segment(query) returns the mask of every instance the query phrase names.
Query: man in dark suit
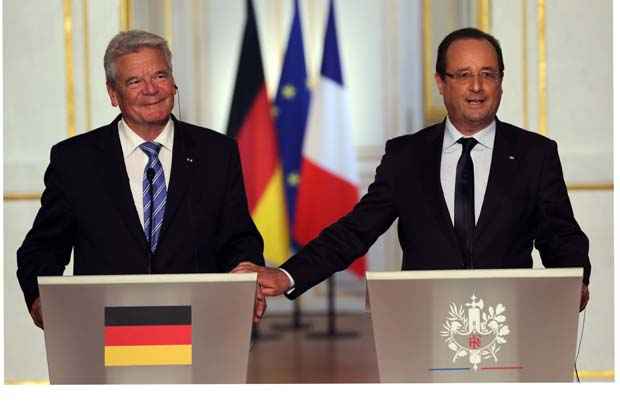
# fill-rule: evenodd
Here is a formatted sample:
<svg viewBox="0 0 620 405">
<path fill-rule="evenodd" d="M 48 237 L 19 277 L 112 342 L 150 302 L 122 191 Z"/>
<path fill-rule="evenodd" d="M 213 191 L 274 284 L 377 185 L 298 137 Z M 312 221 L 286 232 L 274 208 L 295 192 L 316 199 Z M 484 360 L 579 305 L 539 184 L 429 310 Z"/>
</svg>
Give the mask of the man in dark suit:
<svg viewBox="0 0 620 405">
<path fill-rule="evenodd" d="M 119 32 L 109 43 L 104 59 L 108 92 L 112 105 L 120 107 L 121 115 L 110 124 L 59 143 L 52 148 L 40 208 L 33 225 L 17 253 L 18 278 L 35 325 L 42 327 L 41 308 L 36 276 L 61 275 L 74 250 L 74 275 L 227 272 L 244 260 L 263 264 L 263 242 L 248 212 L 238 150 L 233 140 L 215 132 L 179 121 L 171 115 L 177 88 L 173 76 L 170 51 L 164 38 L 144 31 Z"/>
<path fill-rule="evenodd" d="M 531 253 L 534 245 L 539 251 L 545 267 L 584 267 L 581 309 L 587 304 L 590 269 L 587 238 L 575 221 L 564 180 L 556 143 L 550 139 L 499 121 L 496 117 L 501 98 L 504 67 L 500 45 L 495 38 L 476 29 L 468 28 L 450 33 L 439 45 L 435 79 L 448 113 L 447 120 L 412 134 L 387 141 L 385 154 L 367 193 L 351 212 L 329 227 L 278 269 L 266 268 L 244 262 L 233 271 L 242 272 L 258 271 L 260 284 L 265 295 L 285 294 L 293 299 L 338 271 L 346 268 L 358 257 L 364 254 L 380 235 L 398 218 L 398 233 L 403 252 L 402 270 L 456 269 L 461 268 L 531 268 L 533 264 Z"/>
</svg>

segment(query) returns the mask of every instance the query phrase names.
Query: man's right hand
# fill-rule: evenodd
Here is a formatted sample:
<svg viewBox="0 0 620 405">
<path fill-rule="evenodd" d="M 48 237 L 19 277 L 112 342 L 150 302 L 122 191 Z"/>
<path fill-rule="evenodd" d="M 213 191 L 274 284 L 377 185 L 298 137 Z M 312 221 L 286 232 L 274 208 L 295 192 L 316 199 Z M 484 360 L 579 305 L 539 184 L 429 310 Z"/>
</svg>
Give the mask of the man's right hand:
<svg viewBox="0 0 620 405">
<path fill-rule="evenodd" d="M 44 329 L 42 316 L 41 304 L 40 297 L 37 297 L 31 306 L 30 314 L 33 320 L 34 324 L 38 327 L 42 329 Z"/>
</svg>

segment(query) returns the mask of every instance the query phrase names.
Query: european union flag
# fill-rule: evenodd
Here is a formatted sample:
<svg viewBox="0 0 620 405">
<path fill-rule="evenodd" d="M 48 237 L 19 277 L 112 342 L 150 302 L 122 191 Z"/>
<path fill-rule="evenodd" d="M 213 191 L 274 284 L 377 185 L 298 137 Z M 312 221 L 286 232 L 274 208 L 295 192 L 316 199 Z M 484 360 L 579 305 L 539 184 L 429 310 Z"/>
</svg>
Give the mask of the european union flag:
<svg viewBox="0 0 620 405">
<path fill-rule="evenodd" d="M 296 203 L 303 141 L 310 101 L 310 92 L 308 88 L 301 21 L 298 1 L 294 0 L 294 13 L 276 98 L 275 102 L 276 112 L 276 123 L 281 161 L 283 166 L 288 217 L 292 236 L 295 222 Z M 293 239 L 292 244 L 293 249 L 297 249 L 298 245 Z"/>
</svg>

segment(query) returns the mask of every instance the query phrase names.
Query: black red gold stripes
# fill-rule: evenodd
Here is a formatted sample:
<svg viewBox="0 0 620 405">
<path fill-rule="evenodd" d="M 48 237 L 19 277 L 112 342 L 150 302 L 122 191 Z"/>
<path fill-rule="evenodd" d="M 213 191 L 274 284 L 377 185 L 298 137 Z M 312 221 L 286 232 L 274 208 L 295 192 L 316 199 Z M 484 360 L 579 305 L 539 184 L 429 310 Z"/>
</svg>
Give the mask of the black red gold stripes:
<svg viewBox="0 0 620 405">
<path fill-rule="evenodd" d="M 104 345 L 105 349 L 104 363 L 106 367 L 123 366 L 183 365 L 192 365 L 192 345 L 191 306 L 156 306 L 150 307 L 142 306 L 140 307 L 105 307 Z"/>
<path fill-rule="evenodd" d="M 105 322 L 106 326 L 134 325 L 168 325 L 191 324 L 191 306 L 133 306 L 129 307 L 105 307 Z"/>
</svg>

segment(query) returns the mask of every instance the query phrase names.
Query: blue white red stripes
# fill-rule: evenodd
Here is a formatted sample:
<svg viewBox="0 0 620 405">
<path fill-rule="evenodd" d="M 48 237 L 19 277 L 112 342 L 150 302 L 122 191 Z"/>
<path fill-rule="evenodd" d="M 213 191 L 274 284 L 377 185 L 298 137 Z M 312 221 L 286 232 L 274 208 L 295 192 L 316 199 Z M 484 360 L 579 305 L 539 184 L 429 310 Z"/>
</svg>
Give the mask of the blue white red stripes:
<svg viewBox="0 0 620 405">
<path fill-rule="evenodd" d="M 510 365 L 508 366 L 482 367 L 479 368 L 480 371 L 501 371 L 520 370 L 524 369 L 524 366 L 518 365 Z M 465 368 L 461 367 L 456 367 L 452 368 L 448 367 L 444 367 L 442 368 L 429 368 L 428 370 L 431 372 L 461 372 L 473 370 L 473 369 L 469 367 Z"/>
<path fill-rule="evenodd" d="M 294 231 L 295 240 L 303 245 L 316 237 L 322 229 L 328 226 L 350 211 L 359 199 L 359 182 L 356 166 L 356 159 L 352 140 L 350 115 L 344 83 L 338 46 L 334 4 L 330 1 L 329 12 L 326 30 L 320 80 L 312 96 L 303 147 L 300 184 L 297 199 L 296 221 Z M 361 257 L 351 267 L 360 277 L 365 271 L 365 260 Z"/>
</svg>

